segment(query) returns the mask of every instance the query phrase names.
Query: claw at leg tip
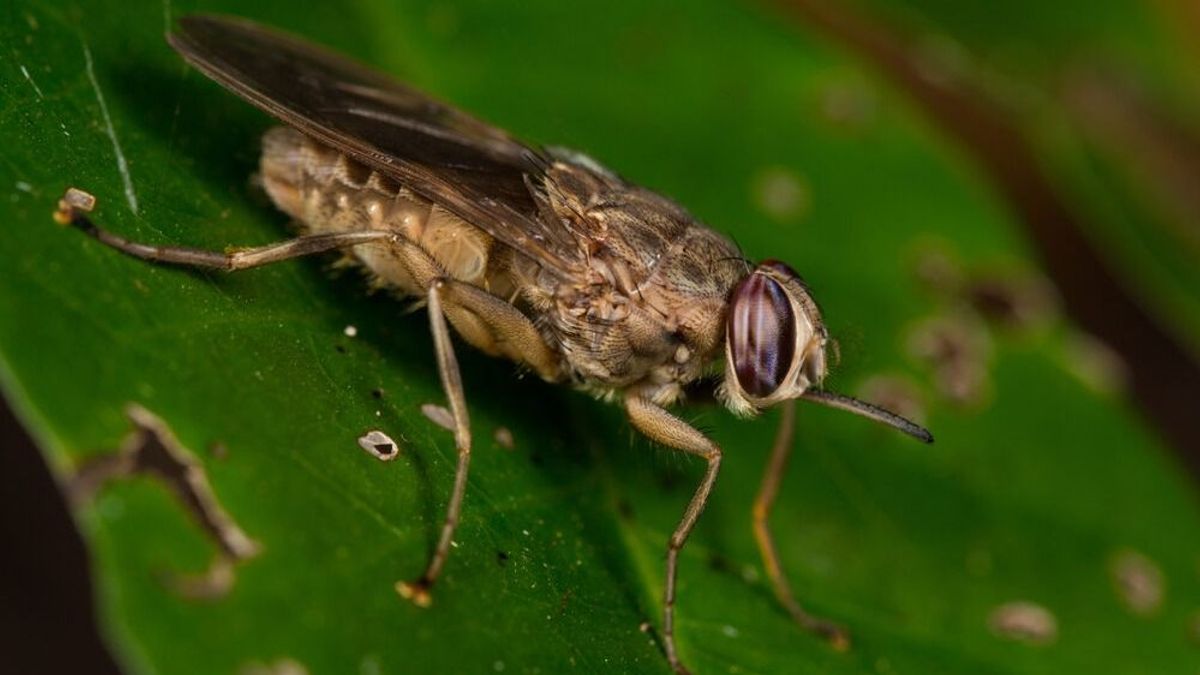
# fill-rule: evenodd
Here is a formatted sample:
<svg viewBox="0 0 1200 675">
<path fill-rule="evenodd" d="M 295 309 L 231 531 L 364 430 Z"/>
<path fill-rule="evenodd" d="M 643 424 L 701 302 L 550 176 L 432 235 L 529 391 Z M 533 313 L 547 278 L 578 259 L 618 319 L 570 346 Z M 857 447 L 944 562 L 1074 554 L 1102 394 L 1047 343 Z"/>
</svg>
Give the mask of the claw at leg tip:
<svg viewBox="0 0 1200 675">
<path fill-rule="evenodd" d="M 423 608 L 427 608 L 432 604 L 432 598 L 428 586 L 422 581 L 413 582 L 399 581 L 395 583 L 395 589 L 400 596 L 412 602 L 417 606 Z"/>
<path fill-rule="evenodd" d="M 57 224 L 65 226 L 70 224 L 73 218 L 73 213 L 70 207 L 62 201 L 57 204 L 57 209 L 53 212 L 52 217 Z"/>
</svg>

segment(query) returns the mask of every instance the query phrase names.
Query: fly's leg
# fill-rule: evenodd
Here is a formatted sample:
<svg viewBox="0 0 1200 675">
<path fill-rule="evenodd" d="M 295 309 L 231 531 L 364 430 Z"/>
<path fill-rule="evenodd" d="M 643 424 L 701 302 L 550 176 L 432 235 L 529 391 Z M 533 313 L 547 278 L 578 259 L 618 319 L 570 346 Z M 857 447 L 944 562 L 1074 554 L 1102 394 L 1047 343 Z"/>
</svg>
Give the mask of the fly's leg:
<svg viewBox="0 0 1200 675">
<path fill-rule="evenodd" d="M 783 402 L 779 427 L 774 441 L 770 459 L 764 474 L 761 486 L 753 506 L 753 527 L 764 565 L 777 599 L 803 629 L 823 637 L 837 650 L 844 651 L 850 647 L 849 637 L 844 629 L 830 622 L 812 616 L 799 605 L 783 572 L 768 522 L 771 510 L 777 497 L 779 485 L 789 459 L 794 436 L 795 422 L 795 400 Z"/>
<path fill-rule="evenodd" d="M 427 303 L 438 368 L 443 387 L 454 422 L 454 435 L 458 456 L 454 484 L 438 543 L 425 571 L 417 580 L 410 582 L 397 582 L 396 591 L 422 608 L 431 605 L 430 589 L 440 574 L 445 563 L 460 516 L 470 461 L 471 439 L 468 414 L 462 387 L 460 370 L 454 354 L 449 332 L 443 311 L 442 296 L 445 290 L 446 280 L 436 279 L 428 286 Z"/>
<path fill-rule="evenodd" d="M 667 659 L 676 673 L 688 673 L 678 655 L 674 638 L 674 611 L 678 555 L 705 506 L 718 474 L 722 455 L 720 447 L 690 425 L 643 397 L 631 393 L 625 399 L 625 407 L 631 423 L 649 439 L 703 458 L 707 461 L 706 471 L 677 527 L 669 540 L 667 558 L 663 621 L 663 638 Z"/>
<path fill-rule="evenodd" d="M 406 269 L 428 289 L 427 299 L 439 371 L 455 422 L 455 439 L 459 456 L 454 487 L 440 539 L 425 573 L 415 583 L 397 583 L 397 591 L 424 607 L 430 603 L 429 589 L 443 567 L 461 508 L 470 456 L 469 424 L 457 362 L 454 356 L 442 308 L 441 298 L 445 284 L 440 267 L 421 249 L 395 232 L 377 230 L 311 235 L 260 247 L 220 252 L 182 247 L 150 245 L 131 241 L 95 225 L 87 215 L 94 205 L 94 197 L 72 188 L 60 201 L 55 216 L 56 221 L 77 227 L 104 244 L 136 258 L 159 263 L 235 271 L 335 249 L 371 243 L 387 243 L 394 247 Z"/>
<path fill-rule="evenodd" d="M 415 581 L 396 583 L 399 594 L 423 608 L 431 603 L 430 590 L 444 566 L 459 519 L 466 487 L 471 447 L 469 421 L 458 364 L 454 355 L 446 320 L 447 316 L 466 341 L 487 352 L 502 354 L 530 366 L 544 378 L 553 379 L 558 376 L 557 360 L 529 319 L 510 305 L 472 285 L 450 279 L 438 278 L 430 284 L 427 302 L 440 376 L 454 422 L 454 435 L 458 453 L 458 462 L 453 489 L 439 540 L 424 574 Z M 413 246 L 407 256 L 410 270 L 428 270 L 428 255 Z"/>
<path fill-rule="evenodd" d="M 223 252 L 173 246 L 158 246 L 131 241 L 95 225 L 87 215 L 92 203 L 83 204 L 70 192 L 59 203 L 59 210 L 54 214 L 57 221 L 74 226 L 106 245 L 136 258 L 158 263 L 232 271 L 247 269 L 295 258 L 363 244 L 398 240 L 397 234 L 381 230 L 357 231 L 329 234 L 310 235 L 258 247 L 235 249 Z"/>
<path fill-rule="evenodd" d="M 302 256 L 369 243 L 389 243 L 410 275 L 427 288 L 427 302 L 439 373 L 455 424 L 454 434 L 458 457 L 454 485 L 439 540 L 424 574 L 415 581 L 396 583 L 397 592 L 422 607 L 431 603 L 430 589 L 443 569 L 460 515 L 470 460 L 471 440 L 468 415 L 459 371 L 446 322 L 447 315 L 468 342 L 488 352 L 502 354 L 528 365 L 546 380 L 559 378 L 558 360 L 532 323 L 514 307 L 471 285 L 445 278 L 443 270 L 426 252 L 397 233 L 378 230 L 312 235 L 259 247 L 219 252 L 184 247 L 151 245 L 131 241 L 95 225 L 87 215 L 95 202 L 88 194 L 71 189 L 59 203 L 56 220 L 77 227 L 104 244 L 136 258 L 159 263 L 233 271 L 247 269 Z"/>
</svg>

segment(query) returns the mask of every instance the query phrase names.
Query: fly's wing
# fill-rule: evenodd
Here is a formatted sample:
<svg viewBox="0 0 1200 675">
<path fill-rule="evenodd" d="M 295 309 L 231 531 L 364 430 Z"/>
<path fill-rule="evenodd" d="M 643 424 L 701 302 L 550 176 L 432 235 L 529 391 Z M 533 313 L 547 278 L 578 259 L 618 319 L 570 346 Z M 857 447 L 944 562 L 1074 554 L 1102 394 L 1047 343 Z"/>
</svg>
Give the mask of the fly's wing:
<svg viewBox="0 0 1200 675">
<path fill-rule="evenodd" d="M 562 224 L 541 219 L 538 202 L 528 188 L 541 184 L 546 163 L 536 153 L 506 133 L 355 62 L 297 38 L 242 19 L 201 15 L 182 18 L 179 31 L 168 35 L 168 42 L 191 64 L 223 86 L 304 133 L 389 176 L 564 277 L 582 257 L 579 242 Z"/>
</svg>

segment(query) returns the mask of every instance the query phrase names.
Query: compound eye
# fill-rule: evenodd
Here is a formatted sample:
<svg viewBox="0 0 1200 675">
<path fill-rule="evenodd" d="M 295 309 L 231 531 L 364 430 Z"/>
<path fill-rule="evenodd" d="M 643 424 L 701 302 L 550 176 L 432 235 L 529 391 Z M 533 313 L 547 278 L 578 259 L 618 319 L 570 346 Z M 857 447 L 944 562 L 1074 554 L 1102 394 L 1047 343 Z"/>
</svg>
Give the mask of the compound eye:
<svg viewBox="0 0 1200 675">
<path fill-rule="evenodd" d="M 732 293 L 727 323 L 727 336 L 733 368 L 741 389 L 753 398 L 766 398 L 779 389 L 791 367 L 795 351 L 796 327 L 791 303 L 782 285 L 761 273 L 752 273 L 738 284 Z"/>
</svg>

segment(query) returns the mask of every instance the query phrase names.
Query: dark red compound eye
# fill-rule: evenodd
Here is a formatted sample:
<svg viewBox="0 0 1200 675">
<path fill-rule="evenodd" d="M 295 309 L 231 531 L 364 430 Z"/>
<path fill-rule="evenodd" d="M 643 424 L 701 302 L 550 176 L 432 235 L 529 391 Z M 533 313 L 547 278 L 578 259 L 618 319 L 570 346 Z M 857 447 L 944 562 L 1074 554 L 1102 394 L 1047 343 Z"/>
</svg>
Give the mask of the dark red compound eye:
<svg viewBox="0 0 1200 675">
<path fill-rule="evenodd" d="M 795 320 L 791 304 L 781 284 L 760 273 L 751 273 L 733 289 L 727 321 L 727 335 L 733 367 L 739 384 L 746 393 L 755 398 L 765 398 L 778 390 L 791 367 L 795 349 Z"/>
</svg>

